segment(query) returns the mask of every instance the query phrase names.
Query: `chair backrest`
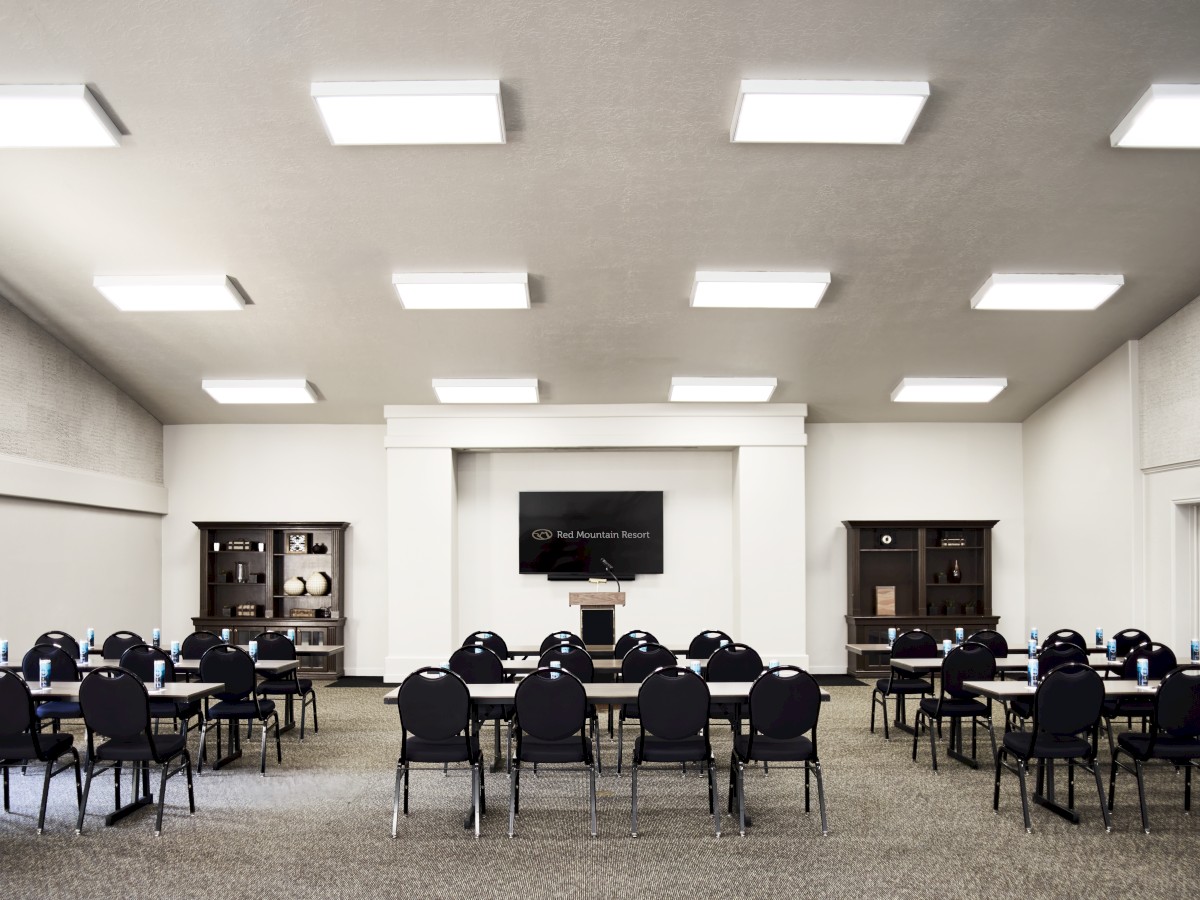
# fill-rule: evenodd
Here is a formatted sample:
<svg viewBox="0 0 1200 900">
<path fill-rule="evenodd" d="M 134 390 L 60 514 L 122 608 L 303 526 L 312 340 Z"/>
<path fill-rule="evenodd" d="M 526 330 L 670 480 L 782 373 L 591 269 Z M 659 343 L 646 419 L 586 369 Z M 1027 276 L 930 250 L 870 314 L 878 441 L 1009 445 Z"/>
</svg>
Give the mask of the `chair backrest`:
<svg viewBox="0 0 1200 900">
<path fill-rule="evenodd" d="M 427 741 L 447 740 L 465 732 L 469 735 L 470 715 L 470 698 L 469 689 L 461 677 L 444 668 L 424 667 L 410 674 L 401 685 L 398 696 L 399 713 L 403 730 Z"/>
<path fill-rule="evenodd" d="M 448 662 L 450 670 L 457 675 L 467 684 L 497 684 L 502 682 L 505 676 L 502 659 L 492 650 L 486 646 L 472 645 L 460 647 L 452 653 Z"/>
<path fill-rule="evenodd" d="M 1129 628 L 1116 633 L 1113 637 L 1117 657 L 1127 657 L 1134 648 L 1144 643 L 1149 643 L 1151 639 L 1147 633 L 1139 629 Z"/>
<path fill-rule="evenodd" d="M 715 650 L 708 659 L 707 670 L 707 680 L 711 682 L 754 682 L 762 672 L 763 664 L 760 654 L 751 647 L 743 643 L 731 643 Z"/>
<path fill-rule="evenodd" d="M 638 694 L 638 707 L 642 730 L 662 739 L 671 740 L 693 737 L 702 732 L 707 740 L 710 691 L 703 678 L 685 667 L 669 666 L 653 672 L 642 681 Z"/>
<path fill-rule="evenodd" d="M 550 663 L 557 662 L 561 668 L 570 672 L 583 682 L 588 683 L 594 681 L 594 664 L 590 655 L 583 647 L 572 644 L 555 644 L 541 654 L 538 667 L 552 667 Z"/>
<path fill-rule="evenodd" d="M 623 660 L 630 649 L 640 643 L 659 643 L 656 637 L 648 631 L 630 630 L 618 638 L 614 647 L 614 658 Z"/>
<path fill-rule="evenodd" d="M 1142 658 L 1148 659 L 1148 679 L 1153 680 L 1158 680 L 1163 678 L 1177 666 L 1177 659 L 1172 649 L 1164 644 L 1153 642 L 1136 645 L 1125 658 L 1122 668 L 1121 678 L 1126 679 L 1137 679 L 1137 661 Z"/>
<path fill-rule="evenodd" d="M 587 696 L 583 683 L 571 673 L 555 669 L 539 668 L 519 683 L 515 693 L 516 720 L 521 731 L 541 740 L 561 740 L 583 731 L 587 714 Z"/>
<path fill-rule="evenodd" d="M 27 682 L 38 682 L 40 675 L 39 668 L 41 659 L 49 659 L 51 666 L 50 681 L 79 681 L 78 669 L 75 658 L 71 657 L 63 647 L 47 643 L 38 643 L 26 653 L 22 661 L 22 674 Z"/>
<path fill-rule="evenodd" d="M 1057 643 L 1065 643 L 1073 645 L 1086 652 L 1087 646 L 1085 638 L 1077 631 L 1070 629 L 1059 629 L 1047 636 L 1042 643 L 1042 648 L 1045 649 L 1051 647 Z"/>
<path fill-rule="evenodd" d="M 150 731 L 149 695 L 142 681 L 134 673 L 115 667 L 103 667 L 89 673 L 80 686 L 79 700 L 85 724 L 90 732 L 118 740 L 132 738 Z"/>
<path fill-rule="evenodd" d="M 893 642 L 890 656 L 895 659 L 932 658 L 937 656 L 937 642 L 929 633 L 919 629 L 913 629 L 897 636 Z"/>
<path fill-rule="evenodd" d="M 295 644 L 284 633 L 276 631 L 266 631 L 256 635 L 258 659 L 263 660 L 296 660 Z"/>
<path fill-rule="evenodd" d="M 695 636 L 690 643 L 686 654 L 688 658 L 707 659 L 721 645 L 721 641 L 732 644 L 732 638 L 724 632 L 719 630 L 706 630 Z"/>
<path fill-rule="evenodd" d="M 256 686 L 254 662 L 246 651 L 234 645 L 219 644 L 208 649 L 200 659 L 199 666 L 200 682 L 221 682 L 225 684 L 225 690 L 216 694 L 223 701 L 241 700 L 250 695 Z"/>
<path fill-rule="evenodd" d="M 1071 643 L 1060 641 L 1042 649 L 1038 655 L 1039 667 L 1039 681 L 1055 669 L 1066 664 L 1087 664 L 1087 654 L 1085 650 Z"/>
<path fill-rule="evenodd" d="M 942 688 L 943 694 L 957 699 L 972 698 L 976 695 L 962 687 L 965 681 L 990 681 L 994 679 L 996 670 L 996 658 L 988 647 L 980 643 L 972 642 L 965 642 L 959 647 L 952 649 L 942 662 Z"/>
<path fill-rule="evenodd" d="M 30 732 L 36 719 L 33 700 L 28 684 L 14 673 L 0 669 L 0 736 L 8 736 Z"/>
<path fill-rule="evenodd" d="M 1041 681 L 1036 690 L 1033 707 L 1033 731 L 1034 735 L 1063 736 L 1075 735 L 1097 725 L 1105 696 L 1102 677 L 1086 664 L 1075 662 L 1058 666 Z"/>
<path fill-rule="evenodd" d="M 676 666 L 676 656 L 668 649 L 659 643 L 644 643 L 633 646 L 621 659 L 621 680 L 630 683 L 642 682 L 657 669 Z"/>
<path fill-rule="evenodd" d="M 1164 677 L 1155 699 L 1154 721 L 1157 728 L 1174 737 L 1200 738 L 1200 666 L 1181 666 L 1175 668 Z"/>
<path fill-rule="evenodd" d="M 181 659 L 200 659 L 209 648 L 221 645 L 223 642 L 219 636 L 213 632 L 201 630 L 188 635 L 183 641 L 181 647 Z"/>
<path fill-rule="evenodd" d="M 154 673 L 154 662 L 159 661 L 164 661 L 164 682 L 172 682 L 176 681 L 174 665 L 168 653 L 160 648 L 145 644 L 137 644 L 126 649 L 120 658 L 120 667 L 133 673 L 144 683 L 153 683 Z"/>
<path fill-rule="evenodd" d="M 509 654 L 506 642 L 499 634 L 489 631 L 474 631 L 464 639 L 462 646 L 470 646 L 480 642 L 493 652 L 502 660 L 507 659 Z"/>
<path fill-rule="evenodd" d="M 103 642 L 101 655 L 106 659 L 121 659 L 126 650 L 133 646 L 145 643 L 142 637 L 130 631 L 117 631 L 107 637 Z"/>
<path fill-rule="evenodd" d="M 1008 646 L 1006 638 L 1000 632 L 990 629 L 984 629 L 975 632 L 967 638 L 967 642 L 971 642 L 983 644 L 992 652 L 994 657 L 998 659 L 1008 657 Z"/>
<path fill-rule="evenodd" d="M 793 665 L 782 665 L 762 673 L 753 684 L 749 694 L 750 740 L 757 733 L 776 739 L 789 739 L 797 737 L 815 729 L 819 719 L 821 704 L 821 691 L 811 674 Z"/>
<path fill-rule="evenodd" d="M 543 640 L 540 646 L 539 653 L 543 653 L 548 649 L 553 646 L 564 643 L 568 643 L 581 648 L 586 647 L 581 637 L 569 631 L 559 631 L 550 634 Z"/>
<path fill-rule="evenodd" d="M 79 643 L 70 635 L 61 631 L 51 631 L 41 634 L 33 644 L 52 644 L 61 648 L 73 659 L 78 659 L 80 654 Z"/>
</svg>

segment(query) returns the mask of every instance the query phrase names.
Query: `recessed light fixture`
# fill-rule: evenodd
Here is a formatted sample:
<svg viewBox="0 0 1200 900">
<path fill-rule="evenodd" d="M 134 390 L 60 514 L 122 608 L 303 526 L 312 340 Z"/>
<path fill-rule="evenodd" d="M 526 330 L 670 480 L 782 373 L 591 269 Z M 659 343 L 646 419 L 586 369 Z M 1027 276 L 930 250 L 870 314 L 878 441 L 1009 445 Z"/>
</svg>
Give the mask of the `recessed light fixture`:
<svg viewBox="0 0 1200 900">
<path fill-rule="evenodd" d="M 86 85 L 0 85 L 0 148 L 110 148 L 119 146 L 120 133 Z"/>
<path fill-rule="evenodd" d="M 1052 311 L 1093 310 L 1101 305 L 1123 285 L 1123 277 L 1119 275 L 1051 274 L 992 274 L 971 299 L 971 306 L 976 309 L 995 310 L 1029 310 Z"/>
<path fill-rule="evenodd" d="M 1007 386 L 1007 378 L 903 378 L 890 395 L 893 402 L 937 403 L 982 403 L 989 402 Z"/>
<path fill-rule="evenodd" d="M 402 273 L 393 275 L 392 281 L 397 291 L 401 304 L 407 309 L 512 309 L 529 308 L 528 273 Z"/>
<path fill-rule="evenodd" d="M 435 379 L 431 382 L 440 403 L 485 404 L 501 404 L 538 403 L 538 380 L 531 378 L 484 379 Z"/>
<path fill-rule="evenodd" d="M 317 399 L 312 386 L 303 379 L 216 380 L 204 379 L 202 383 L 203 390 L 219 403 L 228 404 L 292 404 L 315 403 Z"/>
<path fill-rule="evenodd" d="M 1200 84 L 1152 84 L 1112 133 L 1110 139 L 1112 147 L 1135 148 L 1200 148 Z"/>
<path fill-rule="evenodd" d="M 731 130 L 732 142 L 801 143 L 904 144 L 929 94 L 928 82 L 869 81 L 748 80 L 742 80 Z"/>
<path fill-rule="evenodd" d="M 93 281 L 94 287 L 121 311 L 217 311 L 240 310 L 244 309 L 244 299 L 226 275 L 195 277 L 161 276 L 96 276 Z"/>
<path fill-rule="evenodd" d="M 830 272 L 732 272 L 696 271 L 690 304 L 695 307 L 760 308 L 816 308 L 830 282 Z"/>
<path fill-rule="evenodd" d="M 331 142 L 336 145 L 474 144 L 501 144 L 506 142 L 499 80 L 468 80 L 462 81 L 337 82 L 311 84 L 311 91 Z"/>
<path fill-rule="evenodd" d="M 777 384 L 777 379 L 772 377 L 672 377 L 668 401 L 677 402 L 766 402 L 770 399 Z"/>
</svg>

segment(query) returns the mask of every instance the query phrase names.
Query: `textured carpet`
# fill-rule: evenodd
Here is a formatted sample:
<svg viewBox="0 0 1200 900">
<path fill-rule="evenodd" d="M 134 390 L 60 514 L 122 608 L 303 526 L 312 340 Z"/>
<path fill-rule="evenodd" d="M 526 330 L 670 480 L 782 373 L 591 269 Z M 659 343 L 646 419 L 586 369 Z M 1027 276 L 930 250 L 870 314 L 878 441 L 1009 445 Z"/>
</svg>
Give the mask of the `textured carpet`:
<svg viewBox="0 0 1200 900">
<path fill-rule="evenodd" d="M 1149 774 L 1152 835 L 1141 834 L 1133 778 L 1120 776 L 1113 834 L 1104 833 L 1094 790 L 1082 777 L 1076 787 L 1083 823 L 1075 827 L 1035 806 L 1033 835 L 1023 833 L 1016 776 L 1004 773 L 999 816 L 991 811 L 991 773 L 943 760 L 941 774 L 933 775 L 924 738 L 915 764 L 910 760 L 911 739 L 867 734 L 868 690 L 835 686 L 822 714 L 819 736 L 826 777 L 831 834 L 822 838 L 816 811 L 803 814 L 800 772 L 748 773 L 746 789 L 755 823 L 743 840 L 728 817 L 719 841 L 711 836 L 704 777 L 664 769 L 640 779 L 640 838 L 629 838 L 629 777 L 600 779 L 600 838 L 588 837 L 585 774 L 560 772 L 522 778 L 522 812 L 515 841 L 506 837 L 507 780 L 503 774 L 488 776 L 490 808 L 479 843 L 460 826 L 469 795 L 466 775 L 429 770 L 413 773 L 411 817 L 401 820 L 399 839 L 390 839 L 392 785 L 399 742 L 397 710 L 381 703 L 385 689 L 319 690 L 321 732 L 300 743 L 295 732 L 283 736 L 284 766 L 269 760 L 266 779 L 258 775 L 256 754 L 196 780 L 197 816 L 187 816 L 183 776 L 170 780 L 162 837 L 155 839 L 150 809 L 105 829 L 102 818 L 112 805 L 111 777 L 95 781 L 83 836 L 74 835 L 74 788 L 67 774 L 55 777 L 45 835 L 34 833 L 41 773 L 12 777 L 12 812 L 0 815 L 0 892 L 15 897 L 281 896 L 286 897 L 891 897 L 954 894 L 1011 897 L 1146 895 L 1165 898 L 1193 895 L 1200 875 L 1200 818 L 1182 814 L 1182 777 L 1163 769 Z M 726 799 L 728 738 L 717 742 L 719 800 Z M 616 744 L 603 741 L 605 763 L 615 760 Z"/>
</svg>

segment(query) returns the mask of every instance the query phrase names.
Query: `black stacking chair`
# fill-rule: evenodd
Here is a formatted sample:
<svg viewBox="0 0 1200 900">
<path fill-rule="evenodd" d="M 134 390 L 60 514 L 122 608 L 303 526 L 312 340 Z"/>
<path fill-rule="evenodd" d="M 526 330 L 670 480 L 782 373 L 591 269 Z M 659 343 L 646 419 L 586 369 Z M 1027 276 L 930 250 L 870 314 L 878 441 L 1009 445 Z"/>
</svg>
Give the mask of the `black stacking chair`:
<svg viewBox="0 0 1200 900">
<path fill-rule="evenodd" d="M 38 834 L 43 833 L 50 781 L 52 777 L 73 765 L 76 779 L 77 803 L 82 805 L 81 771 L 78 753 L 73 745 L 74 737 L 68 733 L 39 733 L 33 697 L 27 684 L 14 673 L 0 669 L 0 767 L 3 771 L 3 803 L 5 812 L 10 812 L 9 769 L 17 767 L 24 768 L 29 762 L 42 762 L 45 768 L 37 826 Z M 72 759 L 55 768 L 55 763 L 68 753 Z"/>
<path fill-rule="evenodd" d="M 623 660 L 626 654 L 635 646 L 641 643 L 660 643 L 651 632 L 639 630 L 631 630 L 620 636 L 614 646 L 614 659 Z"/>
<path fill-rule="evenodd" d="M 279 731 L 279 720 L 274 701 L 262 698 L 255 692 L 256 680 L 254 662 L 247 652 L 234 645 L 221 644 L 208 649 L 200 661 L 200 682 L 224 683 L 226 690 L 216 693 L 219 703 L 209 706 L 207 698 L 201 735 L 197 774 L 202 771 L 203 762 L 207 757 L 207 734 L 212 722 L 217 722 L 217 756 L 221 753 L 221 722 L 229 721 L 231 756 L 213 763 L 214 770 L 240 755 L 240 742 L 238 727 L 240 720 L 258 721 L 262 729 L 260 755 L 260 773 L 265 776 L 267 725 L 269 720 L 274 722 L 278 764 L 283 763 Z"/>
<path fill-rule="evenodd" d="M 735 795 L 738 803 L 739 833 L 745 837 L 746 817 L 744 770 L 747 762 L 802 762 L 805 774 L 805 811 L 810 812 L 810 774 L 816 775 L 822 834 L 827 836 L 828 828 L 821 766 L 817 750 L 817 728 L 822 700 L 820 688 L 810 674 L 796 666 L 784 665 L 765 671 L 755 682 L 749 694 L 749 728 L 747 734 L 734 736 L 730 767 L 729 811 L 732 815 Z"/>
<path fill-rule="evenodd" d="M 1087 651 L 1072 643 L 1058 642 L 1041 650 L 1038 656 L 1038 679 L 1039 683 L 1056 668 L 1069 664 L 1088 665 Z M 1032 714 L 1034 704 L 1032 699 L 1017 697 L 1010 701 L 1006 715 L 1006 731 L 1012 730 L 1018 720 L 1028 720 Z"/>
<path fill-rule="evenodd" d="M 720 647 L 723 640 L 726 644 L 733 644 L 732 638 L 724 632 L 719 630 L 706 630 L 695 636 L 690 643 L 686 656 L 693 659 L 708 659 L 714 651 Z"/>
<path fill-rule="evenodd" d="M 638 837 L 638 773 L 646 763 L 685 764 L 694 761 L 707 764 L 709 812 L 712 816 L 715 836 L 721 835 L 719 806 L 716 801 L 715 762 L 709 734 L 708 713 L 710 697 L 707 684 L 701 677 L 688 669 L 672 665 L 652 671 L 641 683 L 638 695 L 639 720 L 640 730 L 633 747 L 631 836 Z M 638 647 L 629 653 L 638 653 Z"/>
<path fill-rule="evenodd" d="M 505 640 L 498 633 L 487 631 L 473 631 L 461 644 L 465 647 L 480 643 L 496 654 L 499 659 L 504 660 L 509 658 L 509 651 Z"/>
<path fill-rule="evenodd" d="M 499 684 L 507 680 L 500 656 L 485 645 L 472 644 L 462 646 L 453 653 L 448 661 L 449 669 L 467 684 Z M 474 706 L 473 718 L 474 734 L 478 737 L 483 721 L 495 721 L 495 757 L 498 764 L 500 758 L 500 730 L 502 724 L 508 724 L 508 757 L 511 758 L 512 738 L 511 722 L 513 710 L 513 704 L 480 704 Z"/>
<path fill-rule="evenodd" d="M 1047 636 L 1043 641 L 1041 647 L 1044 651 L 1058 643 L 1064 643 L 1072 645 L 1082 650 L 1086 653 L 1087 649 L 1086 639 L 1077 631 L 1070 629 L 1059 629 Z"/>
<path fill-rule="evenodd" d="M 990 629 L 983 629 L 969 635 L 964 643 L 979 643 L 988 648 L 996 659 L 1007 658 L 1009 651 L 1008 642 L 1000 632 Z"/>
<path fill-rule="evenodd" d="M 1145 833 L 1150 833 L 1144 781 L 1144 766 L 1152 760 L 1162 760 L 1173 766 L 1185 768 L 1184 795 L 1184 814 L 1190 814 L 1191 788 L 1191 772 L 1200 762 L 1200 666 L 1176 667 L 1165 676 L 1154 698 L 1150 719 L 1151 725 L 1148 732 L 1124 732 L 1119 735 L 1116 749 L 1113 754 L 1110 779 L 1109 810 L 1113 808 L 1118 767 L 1133 773 L 1137 779 L 1142 826 Z M 1123 753 L 1129 757 L 1133 767 L 1118 758 Z"/>
<path fill-rule="evenodd" d="M 990 649 L 980 643 L 965 642 L 951 651 L 942 662 L 940 695 L 936 698 L 924 698 L 919 701 L 914 727 L 912 758 L 916 760 L 919 733 L 923 723 L 927 725 L 931 747 L 933 772 L 937 772 L 936 735 L 932 723 L 937 722 L 939 733 L 944 719 L 950 719 L 949 753 L 965 761 L 961 754 L 963 721 L 970 718 L 972 724 L 972 752 L 969 764 L 974 768 L 977 757 L 977 726 L 980 719 L 984 720 L 991 742 L 993 761 L 996 753 L 996 744 L 992 722 L 992 707 L 990 699 L 985 703 L 962 686 L 967 681 L 990 681 L 995 678 L 996 660 Z"/>
<path fill-rule="evenodd" d="M 255 692 L 261 697 L 280 696 L 285 697 L 289 708 L 287 718 L 292 721 L 291 706 L 294 697 L 299 697 L 301 702 L 300 741 L 304 741 L 307 707 L 311 706 L 313 713 L 313 731 L 319 732 L 316 695 L 311 678 L 299 678 L 297 669 L 276 675 L 259 682 Z M 297 656 L 294 642 L 281 632 L 267 631 L 258 634 L 255 639 L 258 645 L 258 659 L 265 661 L 296 660 Z"/>
<path fill-rule="evenodd" d="M 74 658 L 70 657 L 64 647 L 47 643 L 38 643 L 25 654 L 22 661 L 22 674 L 27 683 L 36 684 L 40 679 L 40 660 L 49 659 L 51 666 L 51 682 L 70 681 L 79 681 L 78 667 Z M 50 720 L 54 732 L 59 733 L 62 719 L 74 719 L 82 717 L 81 707 L 77 701 L 56 699 L 39 703 L 36 708 L 36 715 L 40 723 Z"/>
<path fill-rule="evenodd" d="M 1151 639 L 1147 633 L 1139 629 L 1131 628 L 1120 631 L 1113 636 L 1115 643 L 1115 655 L 1119 658 L 1127 657 L 1134 648 L 1144 643 L 1150 643 Z"/>
<path fill-rule="evenodd" d="M 144 684 L 154 685 L 154 663 L 161 660 L 164 664 L 164 684 L 177 681 L 174 665 L 168 653 L 161 649 L 145 644 L 137 644 L 127 649 L 120 658 L 120 667 L 135 674 Z M 202 722 L 201 705 L 198 700 L 168 699 L 150 696 L 150 717 L 155 720 L 155 732 L 158 733 L 159 719 L 172 719 L 177 732 L 181 722 L 185 735 L 189 729 L 191 717 L 195 717 L 197 721 L 195 727 L 199 728 Z"/>
<path fill-rule="evenodd" d="M 107 637 L 103 642 L 101 655 L 106 659 L 121 660 L 125 651 L 134 646 L 146 643 L 139 635 L 130 631 L 117 631 Z"/>
<path fill-rule="evenodd" d="M 148 770 L 151 763 L 161 766 L 159 797 L 155 833 L 161 833 L 167 779 L 182 771 L 186 773 L 190 814 L 195 813 L 191 766 L 186 734 L 156 735 L 152 733 L 149 695 L 144 684 L 132 673 L 116 667 L 104 667 L 90 673 L 81 684 L 79 694 L 87 730 L 87 772 L 76 830 L 82 831 L 92 779 L 97 772 L 112 771 L 114 776 L 115 808 L 120 813 L 120 779 L 122 764 L 128 761 L 147 770 L 146 792 L 149 797 Z M 108 739 L 98 746 L 94 743 L 97 735 Z M 171 772 L 171 763 L 176 759 L 180 764 Z"/>
<path fill-rule="evenodd" d="M 516 739 L 510 783 L 509 818 L 509 837 L 515 835 L 515 817 L 519 812 L 521 763 L 548 764 L 582 764 L 589 773 L 589 807 L 591 836 L 597 836 L 596 777 L 597 772 L 586 730 L 588 703 L 583 682 L 570 672 L 557 668 L 539 668 L 519 683 L 516 690 L 514 728 Z"/>
<path fill-rule="evenodd" d="M 185 637 L 181 644 L 180 657 L 184 660 L 199 660 L 210 647 L 218 646 L 224 643 L 218 635 L 209 631 L 199 630 Z M 185 680 L 191 680 L 191 673 L 185 673 Z"/>
<path fill-rule="evenodd" d="M 594 663 L 590 655 L 582 646 L 569 643 L 554 644 L 542 652 L 538 667 L 560 667 L 576 676 L 582 683 L 592 683 L 594 679 Z M 588 703 L 588 715 L 595 744 L 595 765 L 601 772 L 598 711 L 595 705 Z"/>
<path fill-rule="evenodd" d="M 633 646 L 622 658 L 620 676 L 622 682 L 640 684 L 657 669 L 675 666 L 676 660 L 675 655 L 665 647 L 657 643 L 644 643 Z M 636 719 L 640 718 L 639 703 L 623 703 L 620 708 L 618 728 L 618 747 L 617 772 L 618 776 L 622 773 L 623 759 L 623 727 L 627 719 Z"/>
<path fill-rule="evenodd" d="M 933 693 L 932 682 L 911 672 L 905 672 L 890 666 L 888 677 L 877 679 L 871 695 L 871 713 L 870 732 L 874 734 L 876 705 L 881 706 L 885 739 L 890 740 L 887 705 L 887 698 L 895 697 L 897 705 L 897 722 L 906 721 L 905 699 L 909 696 Z M 918 628 L 898 635 L 894 641 L 890 655 L 891 659 L 905 659 L 932 658 L 938 655 L 937 644 L 931 635 Z"/>
<path fill-rule="evenodd" d="M 717 648 L 708 659 L 706 675 L 708 682 L 754 682 L 763 672 L 763 663 L 761 657 L 754 649 L 743 643 L 734 642 Z M 744 710 L 741 703 L 714 703 L 710 704 L 709 718 L 728 720 L 734 733 L 740 733 Z"/>
<path fill-rule="evenodd" d="M 394 798 L 392 838 L 396 838 L 400 805 L 401 785 L 403 781 L 403 815 L 409 816 L 409 773 L 412 763 L 446 765 L 465 761 L 471 768 L 471 801 L 476 839 L 480 834 L 480 815 L 485 812 L 484 774 L 478 738 L 471 725 L 469 688 L 462 678 L 445 668 L 423 667 L 410 674 L 399 688 L 398 707 L 402 730 L 401 752 L 397 764 Z"/>
<path fill-rule="evenodd" d="M 45 644 L 51 644 L 61 648 L 71 659 L 76 660 L 80 658 L 80 647 L 79 642 L 66 632 L 58 631 L 51 631 L 42 634 L 34 641 L 34 645 Z"/>
<path fill-rule="evenodd" d="M 998 812 L 1001 769 L 1006 768 L 1019 776 L 1025 831 L 1032 833 L 1026 781 L 1028 763 L 1035 759 L 1052 766 L 1055 760 L 1068 760 L 1068 811 L 1074 812 L 1074 768 L 1077 763 L 1094 775 L 1106 831 L 1111 831 L 1111 821 L 1096 757 L 1100 715 L 1105 693 L 1102 679 L 1097 672 L 1084 664 L 1068 663 L 1053 669 L 1038 685 L 1033 699 L 1032 728 L 1029 732 L 1008 732 L 996 756 L 993 809 Z M 1016 761 L 1015 766 L 1008 761 L 1010 757 Z"/>
<path fill-rule="evenodd" d="M 552 647 L 563 643 L 567 643 L 580 648 L 587 648 L 580 636 L 568 631 L 559 631 L 550 634 L 543 640 L 540 646 L 539 654 L 545 653 L 546 650 Z"/>
<path fill-rule="evenodd" d="M 1119 678 L 1136 681 L 1138 659 L 1147 659 L 1148 679 L 1156 682 L 1162 679 L 1177 666 L 1177 659 L 1172 649 L 1160 643 L 1150 642 L 1136 645 L 1124 659 Z M 1155 700 L 1152 696 L 1137 697 L 1120 697 L 1106 698 L 1102 710 L 1111 754 L 1116 755 L 1113 727 L 1113 719 L 1126 718 L 1130 728 L 1134 718 L 1142 719 L 1143 731 L 1154 710 Z"/>
</svg>

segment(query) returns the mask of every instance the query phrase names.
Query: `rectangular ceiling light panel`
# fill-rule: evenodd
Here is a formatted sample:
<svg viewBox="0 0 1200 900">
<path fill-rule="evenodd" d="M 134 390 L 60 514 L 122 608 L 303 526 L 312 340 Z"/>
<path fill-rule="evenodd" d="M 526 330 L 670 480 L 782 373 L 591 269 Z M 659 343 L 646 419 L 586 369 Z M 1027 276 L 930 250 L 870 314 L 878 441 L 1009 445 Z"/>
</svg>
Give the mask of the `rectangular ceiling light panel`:
<svg viewBox="0 0 1200 900">
<path fill-rule="evenodd" d="M 887 144 L 904 144 L 929 94 L 928 82 L 765 80 L 742 80 L 731 131 L 732 142 Z"/>
<path fill-rule="evenodd" d="M 472 81 L 424 81 L 312 83 L 311 90 L 331 142 L 336 145 L 487 144 L 505 144 L 505 134 L 499 80 L 476 80 Z"/>
<path fill-rule="evenodd" d="M 316 403 L 317 397 L 310 384 L 305 379 L 217 380 L 204 379 L 202 383 L 203 390 L 219 403 L 228 404 L 289 404 Z"/>
<path fill-rule="evenodd" d="M 1200 84 L 1152 84 L 1112 133 L 1110 137 L 1111 146 L 1126 148 L 1200 148 Z"/>
<path fill-rule="evenodd" d="M 1007 380 L 1003 378 L 913 378 L 903 378 L 891 394 L 892 402 L 941 403 L 982 403 L 989 402 L 1007 386 Z"/>
<path fill-rule="evenodd" d="M 820 302 L 830 282 L 830 272 L 730 272 L 696 271 L 690 305 L 695 307 L 756 308 L 815 308 Z"/>
<path fill-rule="evenodd" d="M 479 404 L 501 404 L 538 403 L 538 379 L 511 378 L 513 379 L 432 379 L 432 385 L 440 403 Z"/>
<path fill-rule="evenodd" d="M 86 85 L 0 85 L 0 148 L 111 148 L 119 146 L 120 133 Z"/>
<path fill-rule="evenodd" d="M 1123 285 L 1123 277 L 1119 275 L 1051 274 L 993 274 L 972 298 L 971 305 L 974 309 L 1060 311 L 1093 310 L 1099 307 Z"/>
<path fill-rule="evenodd" d="M 527 309 L 530 305 L 527 273 L 402 273 L 393 275 L 392 279 L 402 305 L 407 309 Z"/>
<path fill-rule="evenodd" d="M 672 377 L 668 401 L 677 402 L 765 402 L 769 401 L 777 385 L 777 379 L 772 377 Z"/>
<path fill-rule="evenodd" d="M 96 276 L 93 282 L 96 289 L 121 311 L 224 311 L 244 309 L 244 299 L 226 275 L 196 277 L 160 276 Z"/>
</svg>

